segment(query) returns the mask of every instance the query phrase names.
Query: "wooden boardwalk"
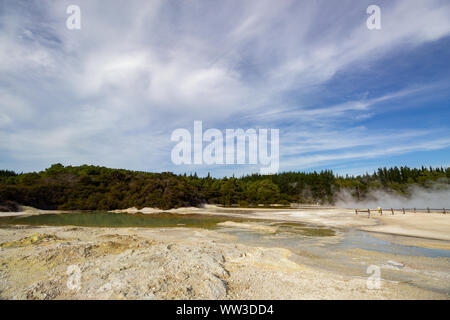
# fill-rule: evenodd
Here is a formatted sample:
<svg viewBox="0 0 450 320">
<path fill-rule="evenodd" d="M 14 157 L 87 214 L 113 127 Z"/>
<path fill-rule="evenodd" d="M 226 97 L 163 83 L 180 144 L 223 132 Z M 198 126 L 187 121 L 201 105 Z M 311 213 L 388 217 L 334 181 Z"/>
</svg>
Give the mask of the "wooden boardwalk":
<svg viewBox="0 0 450 320">
<path fill-rule="evenodd" d="M 397 212 L 397 213 L 406 214 L 406 212 L 412 212 L 414 213 L 419 212 L 434 213 L 438 213 L 447 214 L 447 213 L 450 209 L 444 208 L 438 208 L 440 209 L 426 207 L 428 208 L 423 209 L 421 208 L 396 208 L 398 209 L 390 208 L 386 209 L 386 208 L 367 209 L 363 209 L 355 208 L 355 214 L 357 215 L 360 213 L 367 213 L 369 218 L 371 214 L 376 213 L 380 213 L 378 214 L 383 215 L 383 212 L 387 212 L 393 215 Z"/>
</svg>

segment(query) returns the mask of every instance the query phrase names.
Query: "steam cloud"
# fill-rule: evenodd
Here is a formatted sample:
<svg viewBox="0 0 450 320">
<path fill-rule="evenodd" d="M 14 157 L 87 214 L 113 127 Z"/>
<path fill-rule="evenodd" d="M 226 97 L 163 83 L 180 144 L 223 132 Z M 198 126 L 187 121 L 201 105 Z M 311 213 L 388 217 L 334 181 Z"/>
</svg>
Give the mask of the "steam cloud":
<svg viewBox="0 0 450 320">
<path fill-rule="evenodd" d="M 408 191 L 409 195 L 408 197 L 392 192 L 388 192 L 381 190 L 374 190 L 370 191 L 366 199 L 361 201 L 359 201 L 352 196 L 350 190 L 345 190 L 340 192 L 337 197 L 338 199 L 336 203 L 337 207 L 356 208 L 375 208 L 379 207 L 386 208 L 433 208 L 437 209 L 446 208 L 450 208 L 450 185 L 443 183 L 435 183 L 428 188 L 416 186 L 411 186 Z"/>
</svg>

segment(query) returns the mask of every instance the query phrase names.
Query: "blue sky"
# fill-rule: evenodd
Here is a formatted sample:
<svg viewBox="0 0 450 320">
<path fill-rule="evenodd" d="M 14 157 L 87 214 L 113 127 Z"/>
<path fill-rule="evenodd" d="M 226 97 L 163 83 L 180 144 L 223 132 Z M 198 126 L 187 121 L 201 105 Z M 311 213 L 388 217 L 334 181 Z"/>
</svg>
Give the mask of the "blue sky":
<svg viewBox="0 0 450 320">
<path fill-rule="evenodd" d="M 276 128 L 280 130 L 280 171 L 333 169 L 337 173 L 359 174 L 383 166 L 450 166 L 450 1 L 416 1 L 374 0 L 368 1 L 129 1 L 125 6 L 123 1 L 21 1 L 3 0 L 0 5 L 0 167 L 20 171 L 41 170 L 56 162 L 66 165 L 91 164 L 138 170 L 211 173 L 215 176 L 259 172 L 258 167 L 249 165 L 193 166 L 174 166 L 169 155 L 175 143 L 170 140 L 171 132 L 179 127 L 193 131 L 193 120 L 202 120 L 205 128 Z M 381 7 L 381 30 L 368 30 L 366 9 L 372 3 Z M 81 8 L 81 30 L 68 30 L 66 9 L 72 3 Z"/>
</svg>

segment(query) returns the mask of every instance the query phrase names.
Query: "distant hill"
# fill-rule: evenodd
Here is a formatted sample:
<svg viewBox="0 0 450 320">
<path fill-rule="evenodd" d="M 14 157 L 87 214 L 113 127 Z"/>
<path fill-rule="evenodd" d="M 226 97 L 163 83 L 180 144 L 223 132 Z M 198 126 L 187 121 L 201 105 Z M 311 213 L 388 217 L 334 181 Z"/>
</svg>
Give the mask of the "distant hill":
<svg viewBox="0 0 450 320">
<path fill-rule="evenodd" d="M 232 177 L 216 178 L 209 177 L 200 178 L 195 175 L 176 175 L 170 172 L 160 173 L 151 173 L 87 165 L 79 166 L 66 166 L 55 164 L 44 171 L 18 174 L 7 170 L 0 170 L 0 204 L 6 204 L 14 210 L 12 202 L 42 209 L 62 209 L 101 210 L 122 209 L 132 207 L 154 207 L 165 209 L 187 206 L 196 206 L 206 203 L 247 206 L 262 204 L 318 203 L 325 204 L 334 204 L 343 189 L 356 200 L 365 200 L 372 190 L 381 190 L 385 192 L 407 196 L 411 186 L 430 187 L 437 182 L 448 186 L 450 181 L 450 168 L 410 168 L 406 167 L 380 168 L 375 173 L 356 176 L 338 176 L 329 170 L 318 172 L 286 172 L 273 175 L 250 175 L 239 178 Z"/>
</svg>

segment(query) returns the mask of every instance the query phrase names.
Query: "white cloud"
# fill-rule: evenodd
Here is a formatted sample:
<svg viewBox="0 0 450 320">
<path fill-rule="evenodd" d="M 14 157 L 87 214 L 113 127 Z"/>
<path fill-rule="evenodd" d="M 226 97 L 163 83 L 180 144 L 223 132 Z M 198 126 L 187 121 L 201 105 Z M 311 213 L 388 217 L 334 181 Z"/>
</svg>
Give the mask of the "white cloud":
<svg viewBox="0 0 450 320">
<path fill-rule="evenodd" d="M 8 3 L 1 17 L 0 48 L 0 84 L 5 87 L 0 91 L 0 129 L 14 127 L 12 131 L 1 131 L 0 150 L 9 157 L 14 157 L 17 167 L 39 157 L 45 162 L 86 162 L 153 170 L 170 169 L 170 132 L 177 127 L 191 128 L 194 119 L 202 120 L 207 125 L 222 128 L 235 128 L 242 124 L 252 127 L 274 125 L 283 126 L 280 139 L 287 156 L 299 155 L 305 152 L 328 152 L 290 161 L 293 167 L 309 166 L 313 163 L 358 158 L 357 154 L 344 150 L 351 147 L 380 147 L 379 141 L 387 142 L 387 138 L 369 131 L 362 136 L 358 122 L 376 115 L 375 104 L 406 96 L 416 89 L 407 89 L 368 99 L 351 99 L 335 105 L 316 107 L 308 102 L 307 95 L 314 94 L 320 98 L 320 87 L 340 71 L 355 67 L 361 68 L 397 49 L 407 50 L 450 35 L 450 3 L 443 1 L 410 2 L 404 1 L 385 2 L 382 7 L 382 31 L 370 33 L 365 26 L 365 3 L 316 1 L 312 2 L 285 1 L 278 3 L 271 1 L 226 1 L 201 3 L 156 1 L 130 1 L 125 7 L 121 1 L 79 1 L 82 14 L 82 30 L 70 31 L 65 26 L 67 0 Z M 371 153 L 378 156 L 414 150 L 400 128 L 389 135 L 397 139 L 395 148 Z M 291 92 L 298 92 L 298 98 L 293 102 L 284 98 Z M 431 145 L 445 147 L 431 132 Z M 283 121 L 296 120 L 298 125 L 284 127 Z M 347 123 L 346 130 L 339 126 L 342 121 Z"/>
</svg>

